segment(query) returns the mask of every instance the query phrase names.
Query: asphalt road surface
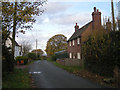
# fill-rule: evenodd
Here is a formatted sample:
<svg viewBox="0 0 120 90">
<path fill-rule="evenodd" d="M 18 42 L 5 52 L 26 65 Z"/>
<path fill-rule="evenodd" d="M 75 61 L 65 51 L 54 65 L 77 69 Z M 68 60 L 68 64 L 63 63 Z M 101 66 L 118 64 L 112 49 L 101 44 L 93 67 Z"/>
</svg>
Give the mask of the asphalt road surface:
<svg viewBox="0 0 120 90">
<path fill-rule="evenodd" d="M 76 76 L 56 66 L 50 62 L 49 62 L 45 60 L 41 61 L 37 61 L 30 65 L 29 68 L 29 73 L 33 74 L 32 75 L 33 80 L 34 78 L 35 85 L 39 88 L 104 88 L 104 87 L 96 83 L 89 80 L 85 79 L 81 77 Z"/>
</svg>

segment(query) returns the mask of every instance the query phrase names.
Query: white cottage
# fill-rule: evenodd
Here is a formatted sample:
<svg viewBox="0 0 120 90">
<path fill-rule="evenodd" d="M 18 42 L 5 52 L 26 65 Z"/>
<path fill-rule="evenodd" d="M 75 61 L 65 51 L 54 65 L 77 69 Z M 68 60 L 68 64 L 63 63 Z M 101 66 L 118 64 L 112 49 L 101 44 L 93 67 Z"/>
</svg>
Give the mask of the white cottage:
<svg viewBox="0 0 120 90">
<path fill-rule="evenodd" d="M 22 56 L 22 52 L 23 54 L 22 50 L 22 46 L 20 46 L 15 40 L 15 48 L 14 57 L 21 56 Z M 6 46 L 12 48 L 12 38 L 10 36 L 6 41 Z M 12 49 L 11 50 L 12 52 Z"/>
</svg>

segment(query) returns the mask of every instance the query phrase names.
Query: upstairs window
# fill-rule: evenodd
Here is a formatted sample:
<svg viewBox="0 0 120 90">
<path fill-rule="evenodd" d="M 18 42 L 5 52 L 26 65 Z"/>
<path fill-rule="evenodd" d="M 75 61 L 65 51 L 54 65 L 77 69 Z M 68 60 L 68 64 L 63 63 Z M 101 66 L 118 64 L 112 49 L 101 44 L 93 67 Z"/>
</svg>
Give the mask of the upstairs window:
<svg viewBox="0 0 120 90">
<path fill-rule="evenodd" d="M 80 38 L 77 38 L 77 44 L 80 44 Z"/>
<path fill-rule="evenodd" d="M 71 46 L 71 40 L 69 43 L 69 46 Z"/>
<path fill-rule="evenodd" d="M 73 47 L 75 44 L 74 39 L 73 41 Z"/>
</svg>

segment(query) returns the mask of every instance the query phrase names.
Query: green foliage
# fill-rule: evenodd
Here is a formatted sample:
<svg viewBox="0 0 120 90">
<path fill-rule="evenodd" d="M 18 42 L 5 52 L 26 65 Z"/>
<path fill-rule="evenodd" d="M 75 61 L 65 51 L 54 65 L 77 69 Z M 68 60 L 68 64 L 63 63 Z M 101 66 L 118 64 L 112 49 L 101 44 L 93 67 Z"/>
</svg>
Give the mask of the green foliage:
<svg viewBox="0 0 120 90">
<path fill-rule="evenodd" d="M 24 64 L 27 64 L 28 60 L 28 57 L 24 56 L 17 56 L 16 58 L 16 62 L 17 61 L 21 62 L 21 60 L 24 60 Z"/>
<path fill-rule="evenodd" d="M 52 55 L 51 58 L 52 61 L 56 61 L 56 55 Z"/>
<path fill-rule="evenodd" d="M 28 53 L 28 58 L 34 60 L 36 59 L 36 54 L 34 53 Z"/>
<path fill-rule="evenodd" d="M 68 57 L 68 53 L 65 51 L 63 52 L 59 52 L 55 54 L 57 59 L 67 58 Z"/>
<path fill-rule="evenodd" d="M 94 35 L 88 39 L 88 41 L 83 44 L 82 47 L 83 54 L 85 61 L 85 68 L 90 71 L 96 73 L 100 74 L 101 75 L 109 77 L 113 76 L 113 70 L 116 64 L 117 65 L 120 67 L 120 41 L 119 42 L 120 38 L 120 32 L 118 31 L 115 32 L 111 32 L 110 34 L 104 34 L 100 36 L 100 33 L 95 36 Z"/>
<path fill-rule="evenodd" d="M 9 52 L 10 49 L 3 45 L 2 46 L 2 72 L 10 72 L 14 70 L 14 59 L 13 61 L 11 55 L 12 57 L 12 55 L 10 51 Z"/>
<path fill-rule="evenodd" d="M 53 56 L 50 56 L 46 59 L 49 61 L 56 61 L 57 57 L 56 59 L 56 55 L 51 55 Z"/>
<path fill-rule="evenodd" d="M 42 55 L 41 60 L 47 60 L 47 56 L 43 56 Z"/>
<path fill-rule="evenodd" d="M 30 61 L 26 64 L 29 65 L 35 62 L 35 61 L 39 61 L 37 60 L 34 60 Z"/>
<path fill-rule="evenodd" d="M 36 58 L 37 60 L 41 60 L 42 54 L 43 54 L 45 53 L 41 50 L 43 49 L 36 49 L 38 50 L 34 49 L 36 50 L 31 50 L 33 51 L 31 52 L 36 54 Z"/>
<path fill-rule="evenodd" d="M 14 27 L 16 27 L 16 33 L 17 31 L 17 30 L 21 28 L 22 29 L 31 29 L 33 24 L 33 22 L 34 24 L 36 20 L 34 16 L 38 16 L 42 14 L 45 11 L 41 8 L 46 1 L 47 0 L 43 0 L 39 2 L 2 2 L 2 41 L 4 44 L 7 39 L 9 35 L 13 28 Z M 21 33 L 25 34 L 24 33 L 24 32 L 21 31 Z M 16 9 L 15 7 L 16 5 Z"/>
<path fill-rule="evenodd" d="M 48 56 L 54 55 L 55 53 L 56 52 L 64 50 L 68 49 L 67 48 L 67 39 L 64 35 L 60 34 L 56 35 L 50 38 L 47 42 L 46 50 L 45 50 Z"/>
<path fill-rule="evenodd" d="M 59 64 L 55 62 L 53 62 L 55 65 L 69 72 L 73 73 L 81 70 L 82 69 L 84 69 L 82 67 L 78 66 L 66 66 Z"/>
<path fill-rule="evenodd" d="M 26 69 L 23 70 L 19 69 L 15 69 L 13 73 L 7 74 L 6 77 L 2 78 L 2 86 L 3 90 L 5 88 L 31 88 L 30 83 L 31 85 L 31 80 L 29 76 L 28 70 Z"/>
<path fill-rule="evenodd" d="M 42 14 L 44 11 L 45 10 L 43 10 L 39 7 L 37 6 L 43 6 L 43 4 L 47 1 L 45 0 L 38 2 L 18 2 L 16 3 L 17 5 L 16 11 L 17 13 L 16 15 L 17 19 L 16 17 L 17 23 L 17 27 L 20 28 L 31 28 L 31 25 L 36 21 L 34 17 L 35 15 L 39 15 L 38 16 Z M 12 23 L 14 14 L 15 7 L 15 2 L 2 2 L 2 13 L 3 17 L 2 19 L 4 28 L 5 27 L 12 28 L 12 25 L 9 23 Z M 25 24 L 28 23 L 28 22 L 30 23 L 26 26 Z"/>
</svg>

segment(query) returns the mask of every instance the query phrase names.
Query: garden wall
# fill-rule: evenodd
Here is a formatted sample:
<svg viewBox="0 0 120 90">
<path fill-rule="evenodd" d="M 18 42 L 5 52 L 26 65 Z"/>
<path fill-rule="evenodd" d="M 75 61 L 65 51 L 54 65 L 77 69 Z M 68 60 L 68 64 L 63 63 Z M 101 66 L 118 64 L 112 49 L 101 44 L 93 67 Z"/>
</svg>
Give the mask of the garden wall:
<svg viewBox="0 0 120 90">
<path fill-rule="evenodd" d="M 78 66 L 82 65 L 82 60 L 78 59 L 72 59 L 67 58 L 63 59 L 57 59 L 56 62 L 63 65 L 68 66 Z"/>
</svg>

